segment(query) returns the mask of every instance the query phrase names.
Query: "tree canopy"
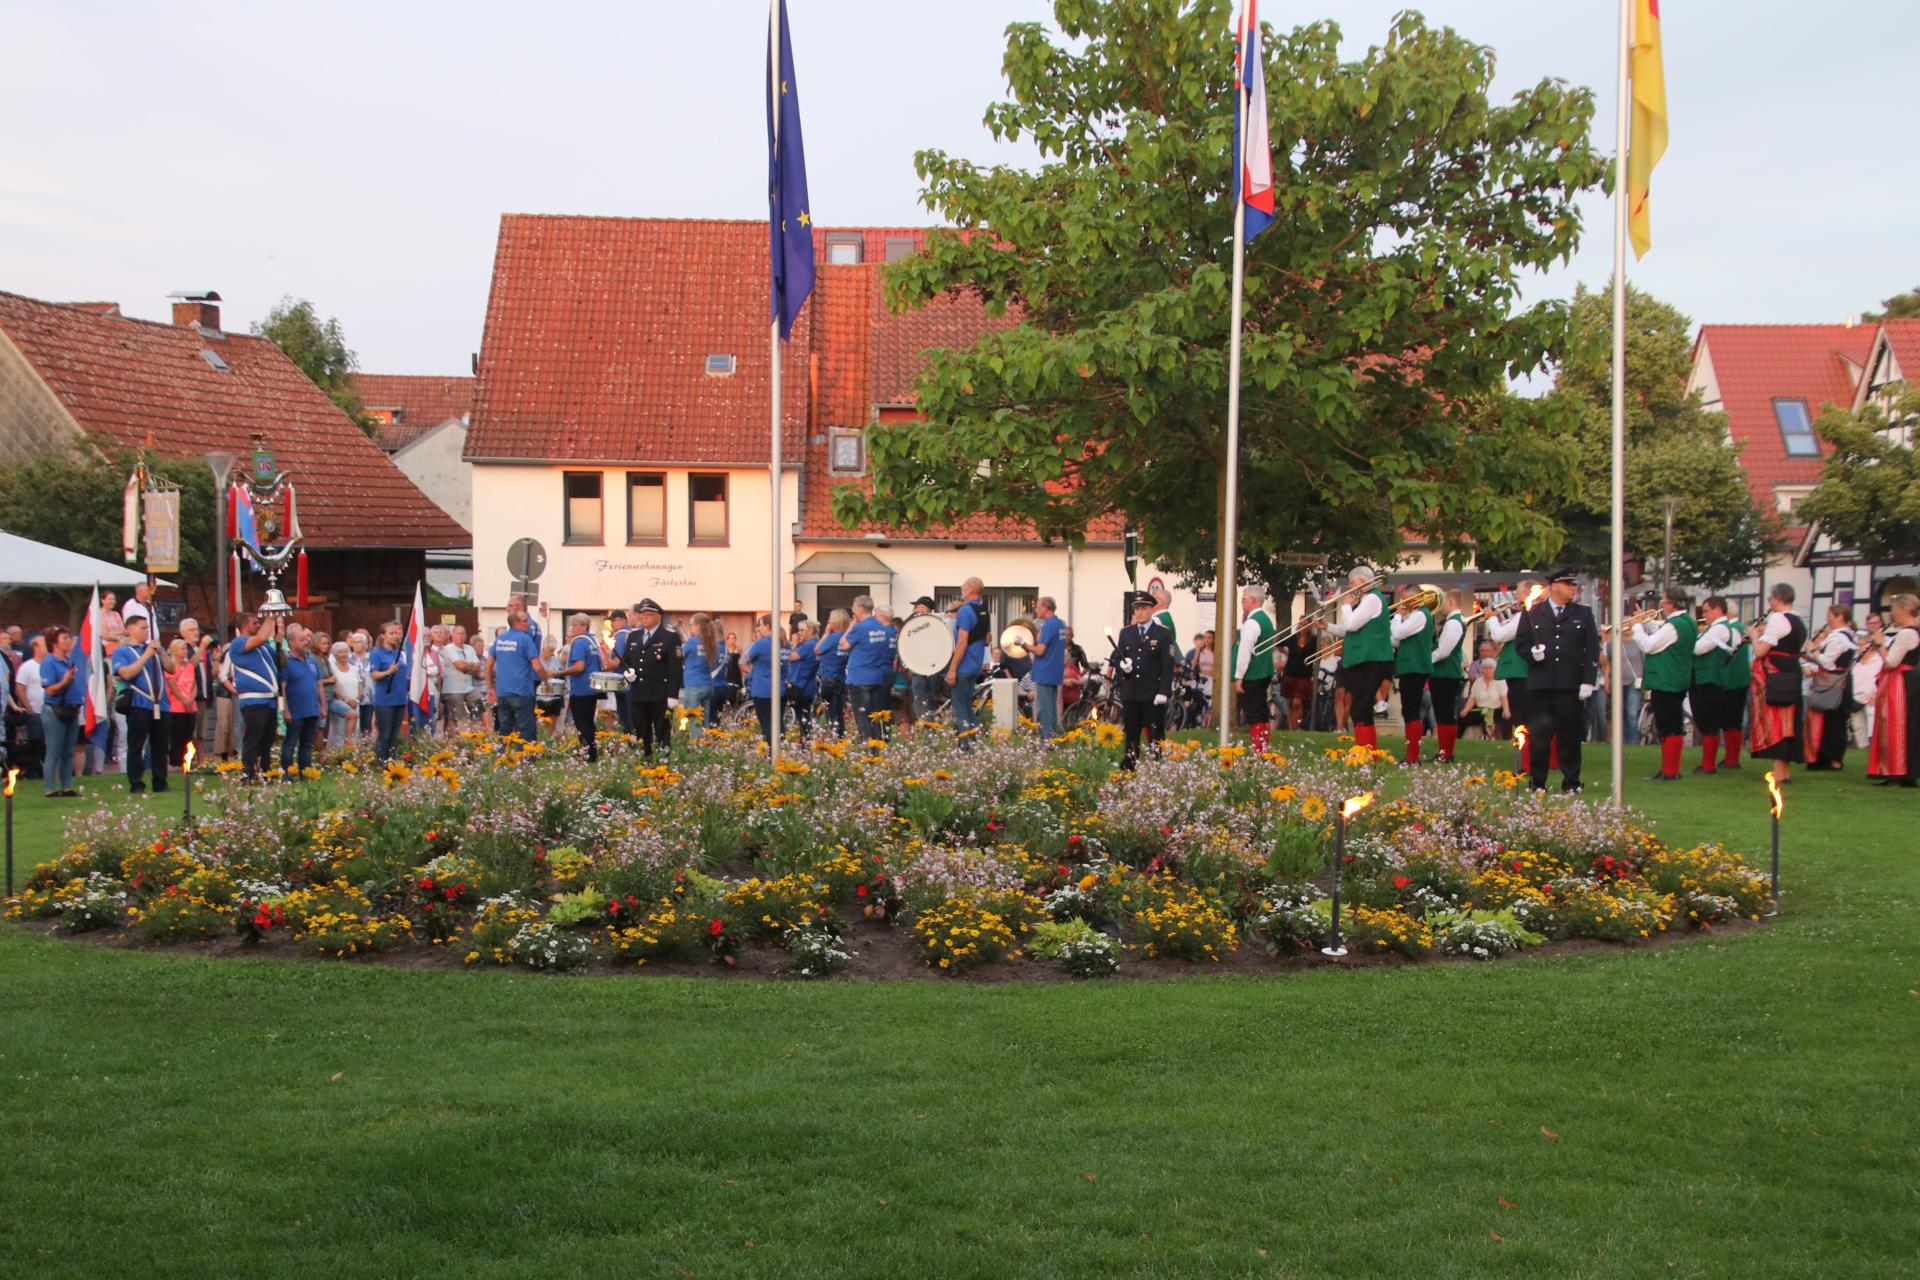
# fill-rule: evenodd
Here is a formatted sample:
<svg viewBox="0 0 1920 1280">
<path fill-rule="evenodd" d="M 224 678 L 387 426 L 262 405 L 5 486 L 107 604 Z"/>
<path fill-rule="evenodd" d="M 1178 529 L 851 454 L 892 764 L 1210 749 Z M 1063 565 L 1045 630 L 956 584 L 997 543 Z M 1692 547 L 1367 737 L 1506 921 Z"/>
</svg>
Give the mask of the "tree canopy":
<svg viewBox="0 0 1920 1280">
<path fill-rule="evenodd" d="M 334 316 L 322 321 L 309 300 L 283 297 L 270 311 L 265 320 L 253 323 L 251 333 L 270 339 L 365 432 L 372 436 L 376 427 L 351 384 L 351 375 L 358 367 L 357 356 L 347 344 L 342 326 Z"/>
<path fill-rule="evenodd" d="M 1816 433 L 1834 449 L 1823 462 L 1819 487 L 1799 504 L 1798 514 L 1847 547 L 1879 562 L 1920 563 L 1920 464 L 1913 447 L 1913 423 L 1920 420 L 1920 389 L 1904 385 L 1891 411 L 1870 401 L 1858 413 L 1832 406 L 1815 423 Z"/>
<path fill-rule="evenodd" d="M 122 563 L 122 499 L 127 480 L 140 460 L 140 452 L 113 450 L 95 441 L 95 447 L 70 452 L 46 453 L 0 468 L 0 529 L 115 563 Z M 181 489 L 180 572 L 173 576 L 185 580 L 211 574 L 217 505 L 210 467 L 198 459 L 164 458 L 148 452 L 145 459 L 150 474 Z"/>
<path fill-rule="evenodd" d="M 1880 312 L 1866 312 L 1864 319 L 1870 323 L 1878 323 L 1892 319 L 1903 319 L 1920 318 L 1920 287 L 1883 299 Z"/>
<path fill-rule="evenodd" d="M 1241 571 L 1291 588 L 1279 557 L 1320 551 L 1339 561 L 1398 559 L 1412 530 L 1456 562 L 1488 539 L 1533 562 L 1557 550 L 1562 531 L 1540 506 L 1571 491 L 1572 473 L 1555 420 L 1562 404 L 1508 395 L 1508 381 L 1540 369 L 1566 339 L 1565 304 L 1521 305 L 1522 276 L 1569 256 L 1580 236 L 1574 198 L 1603 182 L 1605 166 L 1588 143 L 1592 95 L 1552 79 L 1499 104 L 1491 99 L 1494 52 L 1407 12 L 1358 60 L 1341 58 L 1339 28 L 1325 21 L 1269 35 L 1267 65 L 1278 221 L 1248 248 L 1242 414 Z M 835 514 L 921 527 L 981 511 L 1028 520 L 1047 538 L 1081 539 L 1094 516 L 1121 511 L 1141 527 L 1146 555 L 1200 572 L 1213 567 L 1223 461 L 1230 306 L 1233 41 L 1228 0 L 1055 0 L 1061 44 L 1035 22 L 1010 26 L 1004 62 L 1011 97 L 986 111 L 995 137 L 1032 140 L 1044 159 L 1037 171 L 981 166 L 934 149 L 916 155 L 925 204 L 953 227 L 886 272 L 889 304 L 904 311 L 950 291 L 975 291 L 995 313 L 1014 308 L 1021 321 L 963 351 L 931 353 L 916 386 L 925 425 L 891 424 L 869 428 L 871 488 L 837 491 Z"/>
</svg>

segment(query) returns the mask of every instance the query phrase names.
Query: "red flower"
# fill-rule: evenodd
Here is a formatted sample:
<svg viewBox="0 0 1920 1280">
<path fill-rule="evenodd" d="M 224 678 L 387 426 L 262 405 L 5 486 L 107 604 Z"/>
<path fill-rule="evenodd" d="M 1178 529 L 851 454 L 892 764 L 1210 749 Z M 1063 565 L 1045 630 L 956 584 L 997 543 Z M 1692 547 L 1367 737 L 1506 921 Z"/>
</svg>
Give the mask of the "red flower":
<svg viewBox="0 0 1920 1280">
<path fill-rule="evenodd" d="M 1063 864 L 1059 864 L 1056 869 L 1058 875 L 1065 877 L 1070 874 L 1069 868 Z"/>
<path fill-rule="evenodd" d="M 425 841 L 432 842 L 437 839 L 437 831 L 429 831 L 425 833 Z"/>
<path fill-rule="evenodd" d="M 864 883 L 856 887 L 856 895 L 862 897 L 867 896 L 869 892 L 868 888 Z"/>
<path fill-rule="evenodd" d="M 444 890 L 444 897 L 451 902 L 457 895 L 457 891 L 453 888 L 448 888 Z"/>
<path fill-rule="evenodd" d="M 455 894 L 463 894 L 467 891 L 464 882 L 460 882 L 456 885 Z"/>
<path fill-rule="evenodd" d="M 1397 875 L 1393 881 L 1393 886 L 1398 890 L 1403 890 L 1411 883 L 1410 878 L 1404 875 Z"/>
<path fill-rule="evenodd" d="M 632 894 L 627 895 L 625 900 L 627 905 L 632 906 L 638 906 L 638 900 L 636 896 Z"/>
<path fill-rule="evenodd" d="M 722 920 L 713 918 L 710 922 L 709 932 L 712 937 L 720 937 L 725 929 Z"/>
<path fill-rule="evenodd" d="M 609 913 L 617 915 L 621 908 L 621 903 L 617 900 L 610 900 L 607 909 Z"/>
<path fill-rule="evenodd" d="M 273 922 L 270 916 L 262 909 L 254 918 L 254 922 L 255 926 L 262 929 L 266 929 L 271 927 Z"/>
<path fill-rule="evenodd" d="M 433 881 L 430 876 L 422 879 L 418 882 L 418 889 L 431 891 L 434 886 Z"/>
<path fill-rule="evenodd" d="M 1069 846 L 1080 846 L 1083 842 L 1083 836 L 1075 834 L 1068 837 L 1067 842 Z"/>
</svg>

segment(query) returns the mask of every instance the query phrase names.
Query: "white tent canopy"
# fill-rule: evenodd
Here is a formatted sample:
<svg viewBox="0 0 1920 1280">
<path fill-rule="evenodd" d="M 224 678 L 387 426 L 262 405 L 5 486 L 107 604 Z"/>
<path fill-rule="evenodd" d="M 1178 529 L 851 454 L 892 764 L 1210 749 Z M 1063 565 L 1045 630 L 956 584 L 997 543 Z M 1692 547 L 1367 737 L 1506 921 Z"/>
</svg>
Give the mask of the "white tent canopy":
<svg viewBox="0 0 1920 1280">
<path fill-rule="evenodd" d="M 96 585 L 125 589 L 145 580 L 145 575 L 135 567 L 116 564 L 0 531 L 0 591 L 23 588 L 64 589 L 86 589 Z"/>
</svg>

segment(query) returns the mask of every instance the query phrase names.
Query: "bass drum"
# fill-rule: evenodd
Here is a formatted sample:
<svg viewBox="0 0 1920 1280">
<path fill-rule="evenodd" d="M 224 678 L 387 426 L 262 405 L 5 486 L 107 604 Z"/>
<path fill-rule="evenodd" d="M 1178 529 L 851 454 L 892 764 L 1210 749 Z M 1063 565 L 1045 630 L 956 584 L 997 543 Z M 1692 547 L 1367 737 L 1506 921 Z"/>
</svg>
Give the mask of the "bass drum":
<svg viewBox="0 0 1920 1280">
<path fill-rule="evenodd" d="M 898 652 L 901 663 L 910 671 L 921 676 L 932 676 L 946 671 L 952 658 L 954 641 L 945 619 L 935 614 L 923 614 L 908 618 L 901 627 L 898 639 Z"/>
</svg>

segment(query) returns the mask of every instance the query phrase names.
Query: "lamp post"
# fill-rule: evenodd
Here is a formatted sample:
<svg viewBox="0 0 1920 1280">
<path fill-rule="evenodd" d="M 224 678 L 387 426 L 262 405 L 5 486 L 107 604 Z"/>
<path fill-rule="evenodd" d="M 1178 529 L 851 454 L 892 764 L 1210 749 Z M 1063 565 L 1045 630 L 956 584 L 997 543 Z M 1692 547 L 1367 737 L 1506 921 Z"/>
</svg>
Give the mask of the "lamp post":
<svg viewBox="0 0 1920 1280">
<path fill-rule="evenodd" d="M 1675 512 L 1682 499 L 1676 495 L 1669 495 L 1662 498 L 1664 510 L 1664 550 L 1662 563 L 1661 588 L 1663 597 L 1671 581 L 1672 571 L 1673 545 Z"/>
<path fill-rule="evenodd" d="M 202 454 L 213 473 L 215 488 L 215 557 L 217 602 L 211 616 L 218 621 L 213 633 L 217 644 L 224 644 L 228 638 L 229 614 L 228 607 L 229 601 L 226 491 L 236 455 L 229 451 L 211 450 Z"/>
</svg>

